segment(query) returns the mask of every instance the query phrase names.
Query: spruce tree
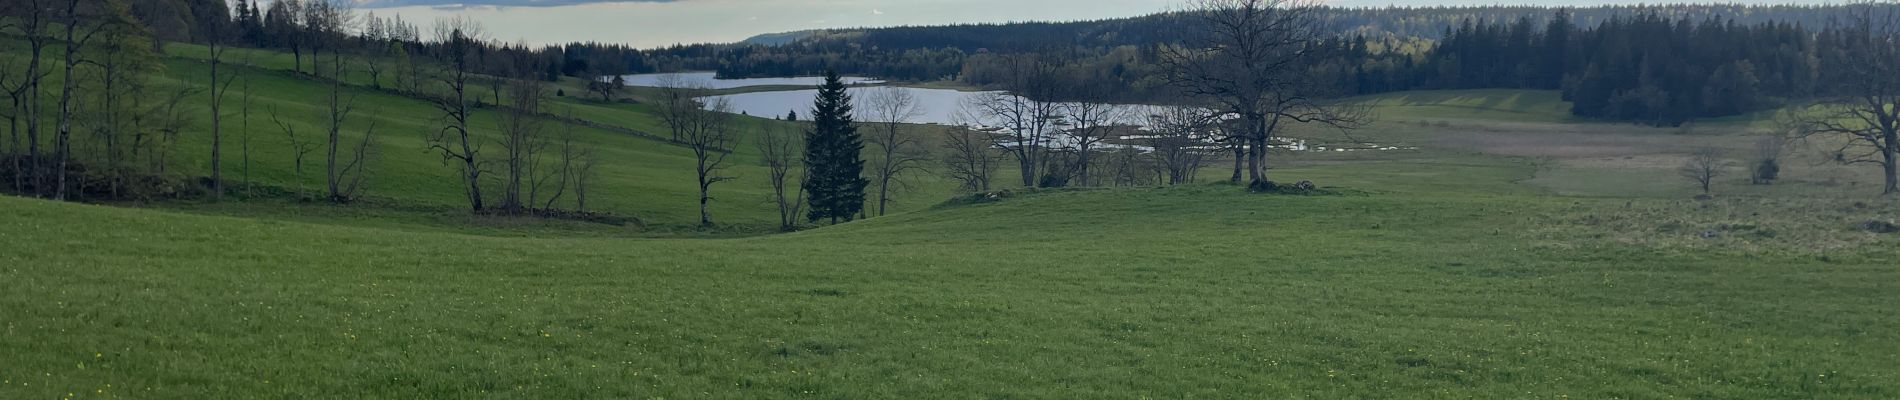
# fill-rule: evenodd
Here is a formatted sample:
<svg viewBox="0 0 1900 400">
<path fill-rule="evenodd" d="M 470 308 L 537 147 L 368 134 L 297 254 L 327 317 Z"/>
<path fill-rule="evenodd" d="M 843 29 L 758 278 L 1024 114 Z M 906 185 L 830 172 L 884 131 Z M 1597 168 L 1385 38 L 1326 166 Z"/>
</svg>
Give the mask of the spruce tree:
<svg viewBox="0 0 1900 400">
<path fill-rule="evenodd" d="M 862 209 L 864 201 L 864 189 L 868 183 L 862 176 L 863 161 L 860 154 L 864 145 L 853 123 L 851 98 L 836 71 L 827 71 L 825 85 L 819 88 L 811 115 L 812 129 L 807 132 L 804 159 L 807 170 L 807 178 L 803 184 L 810 208 L 807 217 L 812 222 L 828 219 L 832 222 L 849 221 Z"/>
</svg>

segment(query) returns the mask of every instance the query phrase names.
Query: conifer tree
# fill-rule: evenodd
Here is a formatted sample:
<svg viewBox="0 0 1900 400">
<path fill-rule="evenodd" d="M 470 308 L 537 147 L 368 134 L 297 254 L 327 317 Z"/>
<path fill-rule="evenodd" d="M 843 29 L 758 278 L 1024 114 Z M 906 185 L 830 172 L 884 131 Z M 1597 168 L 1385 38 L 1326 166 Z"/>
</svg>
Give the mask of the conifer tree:
<svg viewBox="0 0 1900 400">
<path fill-rule="evenodd" d="M 864 189 L 869 182 L 862 177 L 863 162 L 861 152 L 864 144 L 854 125 L 852 113 L 852 100 L 836 71 L 827 71 L 825 85 L 820 87 L 811 113 L 812 127 L 807 133 L 804 160 L 809 175 L 803 185 L 810 207 L 807 217 L 812 222 L 828 219 L 832 222 L 849 221 L 861 211 L 864 203 Z"/>
</svg>

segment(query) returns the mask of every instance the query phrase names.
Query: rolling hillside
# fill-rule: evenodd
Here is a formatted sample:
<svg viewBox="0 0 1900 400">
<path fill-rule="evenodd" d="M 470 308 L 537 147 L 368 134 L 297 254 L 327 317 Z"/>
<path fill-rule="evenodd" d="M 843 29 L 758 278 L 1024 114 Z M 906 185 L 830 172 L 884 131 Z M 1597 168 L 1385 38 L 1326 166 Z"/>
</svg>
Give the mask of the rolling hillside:
<svg viewBox="0 0 1900 400">
<path fill-rule="evenodd" d="M 289 138 L 270 118 L 273 112 L 307 140 L 318 139 L 324 128 L 328 85 L 319 79 L 293 72 L 291 54 L 257 50 L 231 50 L 223 59 L 241 74 L 224 103 L 225 176 L 237 187 L 243 176 L 240 144 L 247 133 L 252 141 L 250 177 L 259 185 L 315 192 L 323 187 L 321 151 L 307 157 L 303 176 L 297 175 Z M 367 185 L 371 204 L 395 205 L 405 211 L 394 213 L 430 219 L 465 213 L 466 203 L 454 168 L 426 149 L 426 135 L 441 127 L 442 114 L 427 101 L 372 87 L 365 69 L 353 63 L 345 96 L 354 100 L 355 111 L 345 125 L 345 142 L 353 142 L 375 121 L 377 153 Z M 692 234 L 698 216 L 692 154 L 684 147 L 619 132 L 576 126 L 577 140 L 599 152 L 600 161 L 588 208 L 638 218 L 646 223 L 646 227 L 581 227 L 585 230 L 625 235 Z M 196 91 L 186 100 L 187 132 L 171 150 L 179 174 L 208 175 L 210 149 L 206 51 L 202 46 L 169 43 L 154 93 L 188 88 Z M 776 216 L 766 202 L 768 190 L 751 137 L 742 137 L 728 162 L 737 180 L 714 186 L 713 214 L 725 233 L 761 233 L 776 227 Z M 581 82 L 570 80 L 551 87 L 567 95 L 553 98 L 547 112 L 662 136 L 667 132 L 650 106 L 637 103 L 649 92 L 632 88 L 623 94 L 634 101 L 609 103 L 587 98 Z M 951 195 L 950 184 L 920 174 L 915 191 L 899 195 L 894 205 L 899 211 L 923 208 Z M 494 158 L 498 153 L 497 112 L 479 107 L 472 121 Z M 227 212 L 268 212 L 281 207 L 248 207 L 242 204 L 205 204 L 173 203 L 160 206 Z M 242 79 L 248 79 L 255 95 L 247 128 L 242 114 Z M 772 120 L 746 117 L 742 133 L 753 134 Z M 324 207 L 295 205 L 283 213 L 290 217 Z M 564 126 L 549 120 L 544 128 L 548 135 L 558 135 Z M 475 92 L 482 101 L 493 102 L 485 87 Z M 393 77 L 386 73 L 382 78 L 382 87 L 394 87 Z M 76 146 L 95 145 L 79 137 Z M 918 135 L 935 133 L 919 129 Z"/>
<path fill-rule="evenodd" d="M 1531 173 L 1526 164 L 1479 159 L 1378 161 L 1280 170 L 1276 173 L 1369 188 L 1316 196 L 1252 196 L 1226 186 L 1023 193 L 994 203 L 951 206 L 787 235 L 728 240 L 507 238 L 209 216 L 0 197 L 0 307 L 6 321 L 0 335 L 0 397 L 256 398 L 341 396 L 365 398 L 463 397 L 820 398 L 962 397 L 1360 397 L 1400 391 L 1448 397 L 1893 397 L 1896 353 L 1894 236 L 1834 233 L 1865 213 L 1848 212 L 1758 221 L 1711 241 L 1680 232 L 1645 230 L 1661 219 L 1623 211 L 1625 202 L 1549 197 L 1511 182 Z M 1643 201 L 1642 209 L 1697 228 L 1736 218 L 1730 208 L 1761 210 L 1761 204 L 1732 200 L 1713 210 L 1679 202 Z M 1843 200 L 1812 200 L 1788 209 L 1842 207 Z M 1822 251 L 1821 238 L 1854 242 Z"/>
<path fill-rule="evenodd" d="M 1318 182 L 1322 189 L 1308 194 L 1252 194 L 1224 182 L 1228 160 L 1210 162 L 1198 183 L 1178 186 L 1009 191 L 994 198 L 961 196 L 940 178 L 922 178 L 893 215 L 779 235 L 760 235 L 774 224 L 750 141 L 735 147 L 735 181 L 715 187 L 717 230 L 696 231 L 691 157 L 673 144 L 620 131 L 581 128 L 581 140 L 603 153 L 596 207 L 647 221 L 646 227 L 468 216 L 449 168 L 421 144 L 439 114 L 420 100 L 375 89 L 361 73 L 348 78 L 359 109 L 350 134 L 376 120 L 380 150 L 368 202 L 331 206 L 278 195 L 90 206 L 0 195 L 0 398 L 1158 398 L 1541 398 L 1900 398 L 1900 289 L 1900 235 L 1866 228 L 1870 221 L 1900 221 L 1900 202 L 1871 198 L 1868 169 L 1822 165 L 1818 152 L 1792 152 L 1782 182 L 1750 186 L 1745 175 L 1722 176 L 1708 200 L 1673 174 L 1688 150 L 1707 146 L 1745 153 L 1760 134 L 1742 120 L 1678 129 L 1576 120 L 1555 92 L 1497 90 L 1409 92 L 1349 99 L 1371 108 L 1378 121 L 1355 133 L 1296 126 L 1293 137 L 1363 149 L 1271 154 L 1273 180 Z M 230 144 L 248 132 L 254 142 L 252 179 L 273 187 L 313 191 L 320 183 L 314 173 L 297 174 L 269 109 L 302 132 L 315 132 L 324 83 L 295 73 L 281 52 L 238 52 L 257 95 L 249 128 L 243 130 L 235 91 L 224 120 Z M 554 109 L 629 130 L 660 132 L 645 90 L 629 90 L 630 102 L 594 102 L 570 79 Z M 170 45 L 159 89 L 199 86 L 206 73 L 201 47 Z M 174 150 L 180 178 L 203 171 L 208 137 L 187 133 Z"/>
</svg>

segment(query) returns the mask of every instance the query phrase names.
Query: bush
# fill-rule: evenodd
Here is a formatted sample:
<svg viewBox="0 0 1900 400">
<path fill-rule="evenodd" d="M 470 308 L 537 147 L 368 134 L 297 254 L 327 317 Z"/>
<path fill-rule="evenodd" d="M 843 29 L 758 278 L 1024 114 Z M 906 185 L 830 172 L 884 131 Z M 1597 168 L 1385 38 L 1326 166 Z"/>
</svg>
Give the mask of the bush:
<svg viewBox="0 0 1900 400">
<path fill-rule="evenodd" d="M 1069 177 L 1062 175 L 1044 175 L 1040 180 L 1037 187 L 1044 188 L 1059 188 L 1066 187 L 1069 180 Z"/>
<path fill-rule="evenodd" d="M 1778 179 L 1779 170 L 1780 170 L 1778 163 L 1775 159 L 1764 159 L 1759 161 L 1754 169 L 1751 180 L 1754 184 L 1761 185 L 1771 184 L 1774 180 Z"/>
<path fill-rule="evenodd" d="M 955 197 L 937 205 L 936 208 L 942 208 L 956 206 L 997 202 L 1015 196 L 1013 191 L 1005 189 L 997 191 L 972 193 L 973 194 Z"/>
<path fill-rule="evenodd" d="M 1293 184 L 1280 184 L 1269 181 L 1263 181 L 1250 183 L 1247 190 L 1251 193 L 1276 194 L 1301 195 L 1336 195 L 1340 192 L 1320 188 L 1313 181 L 1303 180 Z"/>
</svg>

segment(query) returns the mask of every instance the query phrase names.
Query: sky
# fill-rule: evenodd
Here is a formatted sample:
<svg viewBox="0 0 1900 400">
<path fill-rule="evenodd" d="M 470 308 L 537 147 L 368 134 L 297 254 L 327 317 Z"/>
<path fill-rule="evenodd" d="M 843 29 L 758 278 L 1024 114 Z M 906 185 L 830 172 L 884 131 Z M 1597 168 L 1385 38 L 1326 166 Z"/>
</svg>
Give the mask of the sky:
<svg viewBox="0 0 1900 400">
<path fill-rule="evenodd" d="M 998 22 L 1087 20 L 1145 15 L 1178 8 L 1185 0 L 355 0 L 360 10 L 382 17 L 397 16 L 426 29 L 439 18 L 461 14 L 483 23 L 492 39 L 536 45 L 584 41 L 631 44 L 643 49 L 678 44 L 736 42 L 755 35 L 812 29 Z M 1329 0 L 1330 4 L 1342 6 L 1538 4 L 1579 6 L 1612 3 L 1639 3 L 1631 0 L 1560 1 L 1546 0 Z M 1789 2 L 1785 0 L 1746 0 L 1742 3 Z"/>
<path fill-rule="evenodd" d="M 967 22 L 1001 22 L 1043 20 L 1085 20 L 1143 15 L 1167 10 L 1181 0 L 694 0 L 601 2 L 597 0 L 358 0 L 361 12 L 372 12 L 381 18 L 399 14 L 404 20 L 426 28 L 439 18 L 461 13 L 483 23 L 494 40 L 543 44 L 588 41 L 630 44 L 645 48 L 684 43 L 715 43 L 736 42 L 755 35 L 811 29 L 936 24 Z M 443 3 L 468 3 L 464 5 L 447 5 Z"/>
</svg>

